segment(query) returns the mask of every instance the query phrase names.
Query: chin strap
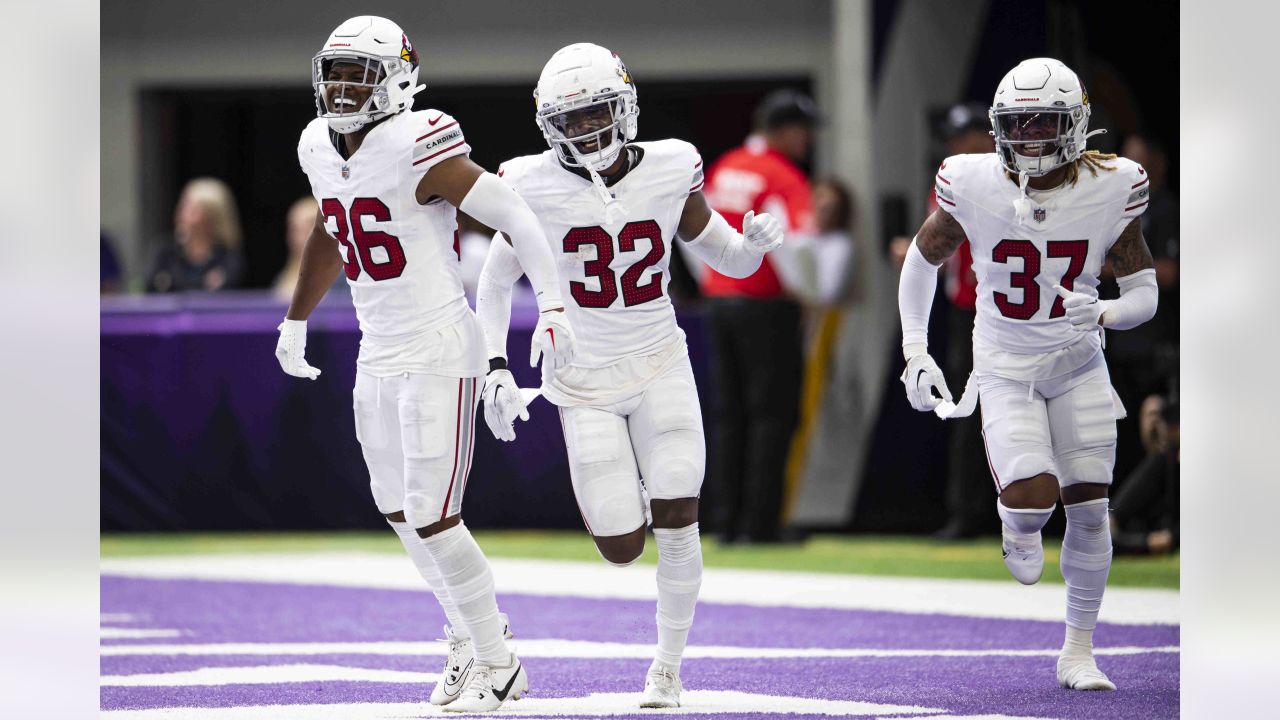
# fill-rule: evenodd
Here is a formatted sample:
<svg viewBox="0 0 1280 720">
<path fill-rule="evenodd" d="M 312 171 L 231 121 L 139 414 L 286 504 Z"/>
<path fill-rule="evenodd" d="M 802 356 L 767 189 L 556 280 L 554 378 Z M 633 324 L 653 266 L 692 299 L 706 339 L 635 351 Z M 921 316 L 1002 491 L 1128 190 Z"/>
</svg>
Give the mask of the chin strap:
<svg viewBox="0 0 1280 720">
<path fill-rule="evenodd" d="M 593 185 L 605 208 L 605 224 L 613 224 L 625 218 L 627 210 L 613 195 L 608 189 L 599 173 L 578 151 L 572 142 L 567 142 L 566 145 L 580 166 L 588 172 Z M 625 144 L 619 152 L 626 152 Z"/>
<path fill-rule="evenodd" d="M 1019 225 L 1023 225 L 1025 220 L 1030 215 L 1030 201 L 1027 194 L 1027 188 L 1029 180 L 1028 174 L 1024 171 L 1019 171 L 1019 184 L 1020 196 L 1012 202 Z"/>
</svg>

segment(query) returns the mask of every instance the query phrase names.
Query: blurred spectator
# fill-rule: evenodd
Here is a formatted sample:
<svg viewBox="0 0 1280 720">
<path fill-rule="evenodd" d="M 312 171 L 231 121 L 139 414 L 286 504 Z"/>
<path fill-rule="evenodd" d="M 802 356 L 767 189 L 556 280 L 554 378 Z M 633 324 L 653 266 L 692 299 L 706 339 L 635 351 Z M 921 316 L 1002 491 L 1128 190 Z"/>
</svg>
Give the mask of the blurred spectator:
<svg viewBox="0 0 1280 720">
<path fill-rule="evenodd" d="M 277 276 L 273 286 L 274 293 L 279 297 L 285 299 L 291 298 L 298 279 L 303 256 L 306 244 L 316 223 L 318 206 L 312 196 L 305 196 L 295 201 L 286 214 L 286 234 L 285 238 L 288 255 L 284 267 Z M 345 284 L 344 275 L 340 275 L 335 284 L 341 282 Z"/>
<path fill-rule="evenodd" d="M 717 405 L 713 417 L 715 442 L 709 479 L 711 524 L 723 541 L 772 542 L 780 539 L 781 501 L 785 466 L 797 420 L 801 372 L 801 307 L 788 296 L 769 257 L 765 257 L 759 270 L 748 278 L 733 279 L 707 268 L 700 274 L 712 344 Z M 707 172 L 706 195 L 710 204 L 739 232 L 746 212 L 767 212 L 777 217 L 787 230 L 788 242 L 798 242 L 800 235 L 813 234 L 812 199 L 809 185 L 799 165 L 807 159 L 817 115 L 812 99 L 791 89 L 770 93 L 756 110 L 755 134 L 716 161 Z"/>
<path fill-rule="evenodd" d="M 243 275 L 243 260 L 239 249 L 242 235 L 235 199 L 226 184 L 216 178 L 198 178 L 189 182 L 183 190 L 175 212 L 175 243 L 162 247 L 157 253 L 147 284 L 148 292 L 169 292 L 193 290 L 211 291 L 239 286 Z"/>
<path fill-rule="evenodd" d="M 854 221 L 853 198 L 851 191 L 841 182 L 833 178 L 824 178 L 811 185 L 815 233 L 811 235 L 799 234 L 787 238 L 785 244 L 768 256 L 786 291 L 807 305 L 820 307 L 834 304 L 846 289 L 854 245 L 851 229 Z"/>
<path fill-rule="evenodd" d="M 842 315 L 840 304 L 850 297 L 854 246 L 855 204 L 853 194 L 844 183 L 834 178 L 824 178 L 812 184 L 815 232 L 812 236 L 798 235 L 770 254 L 777 257 L 777 266 L 787 290 L 805 303 L 805 354 L 798 427 L 794 435 L 786 466 L 783 520 L 787 519 L 801 485 L 807 453 L 821 416 L 824 396 L 832 379 L 832 366 L 838 341 Z"/>
<path fill-rule="evenodd" d="M 100 232 L 100 239 L 101 252 L 100 257 L 100 295 L 107 295 L 118 294 L 122 288 L 120 265 L 112 243 L 105 232 Z"/>
<path fill-rule="evenodd" d="M 298 279 L 305 246 L 315 225 L 319 207 L 311 196 L 305 196 L 295 201 L 286 215 L 286 235 L 285 239 L 288 252 L 285 266 L 277 276 L 273 286 L 273 293 L 278 297 L 286 300 L 291 299 Z M 344 272 L 339 274 L 328 292 L 350 293 L 349 288 Z"/>
<path fill-rule="evenodd" d="M 1175 551 L 1179 548 L 1180 494 L 1180 428 L 1178 403 L 1153 395 L 1144 400 L 1139 419 L 1143 446 L 1147 454 L 1135 469 L 1122 483 L 1112 502 L 1111 520 L 1114 549 L 1117 554 L 1162 554 Z"/>
</svg>

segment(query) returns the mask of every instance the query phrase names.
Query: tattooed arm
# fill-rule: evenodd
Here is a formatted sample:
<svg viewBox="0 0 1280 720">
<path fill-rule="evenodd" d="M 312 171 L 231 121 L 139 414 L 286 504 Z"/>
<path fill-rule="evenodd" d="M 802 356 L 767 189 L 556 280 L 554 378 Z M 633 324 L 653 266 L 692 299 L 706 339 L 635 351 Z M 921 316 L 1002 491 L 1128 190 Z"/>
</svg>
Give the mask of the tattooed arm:
<svg viewBox="0 0 1280 720">
<path fill-rule="evenodd" d="M 1153 258 L 1142 234 L 1139 218 L 1134 218 L 1126 227 L 1110 250 L 1108 256 L 1120 289 L 1121 297 L 1115 300 L 1099 302 L 1103 307 L 1097 323 L 1107 328 L 1120 330 L 1133 328 L 1151 319 L 1155 315 L 1158 301 L 1158 290 Z"/>
<path fill-rule="evenodd" d="M 1123 231 L 1110 250 L 1107 256 L 1116 277 L 1123 278 L 1147 269 L 1154 269 L 1155 265 L 1152 256 L 1143 236 L 1139 218 L 1134 218 Z"/>
<path fill-rule="evenodd" d="M 939 267 L 965 239 L 965 234 L 960 224 L 945 210 L 936 210 L 926 221 L 908 249 L 901 273 L 898 298 L 903 334 L 903 351 L 907 364 L 902 378 L 910 405 L 918 411 L 931 411 L 944 400 L 951 401 L 952 397 L 941 370 L 927 352 L 927 332 L 929 316 L 936 288 Z"/>
<path fill-rule="evenodd" d="M 1078 332 L 1096 332 L 1099 325 L 1111 329 L 1124 330 L 1140 325 L 1153 317 L 1157 309 L 1158 293 L 1154 263 L 1141 232 L 1139 219 L 1134 218 L 1126 227 L 1107 254 L 1122 295 L 1116 300 L 1097 300 L 1096 295 L 1067 290 L 1060 285 L 1054 286 L 1061 297 L 1068 321 Z"/>
<path fill-rule="evenodd" d="M 927 353 L 927 326 L 937 282 L 938 268 L 966 238 L 963 228 L 947 211 L 937 210 L 926 220 L 908 250 L 901 273 L 899 291 L 899 306 L 903 332 L 904 353 L 908 355 Z"/>
<path fill-rule="evenodd" d="M 959 222 L 955 220 L 949 212 L 939 209 L 930 215 L 922 226 L 915 239 L 915 244 L 923 258 L 932 265 L 939 265 L 951 256 L 966 238 L 966 234 Z"/>
</svg>

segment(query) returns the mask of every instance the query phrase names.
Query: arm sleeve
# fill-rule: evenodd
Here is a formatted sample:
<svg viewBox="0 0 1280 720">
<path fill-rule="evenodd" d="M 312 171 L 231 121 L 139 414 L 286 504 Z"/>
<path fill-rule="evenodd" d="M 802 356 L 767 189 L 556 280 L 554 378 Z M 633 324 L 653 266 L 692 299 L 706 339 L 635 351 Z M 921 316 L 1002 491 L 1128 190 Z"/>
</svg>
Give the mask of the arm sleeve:
<svg viewBox="0 0 1280 720">
<path fill-rule="evenodd" d="M 486 172 L 479 177 L 458 208 L 483 224 L 503 232 L 510 237 L 520 264 L 532 284 L 540 312 L 563 307 L 555 261 L 538 219 L 520 196 L 495 175 Z"/>
<path fill-rule="evenodd" d="M 703 231 L 695 238 L 687 243 L 687 249 L 718 272 L 733 278 L 748 277 L 759 268 L 763 256 L 751 251 L 741 234 L 732 229 L 724 218 L 717 211 L 712 210 L 711 217 Z"/>
<path fill-rule="evenodd" d="M 939 265 L 930 264 L 918 249 L 917 243 L 914 238 L 907 252 L 900 279 L 898 299 L 903 335 L 903 343 L 904 353 L 909 346 L 922 346 L 927 349 L 928 322 L 937 284 Z"/>
<path fill-rule="evenodd" d="M 1108 302 L 1102 317 L 1102 325 L 1108 329 L 1125 330 L 1130 329 L 1150 320 L 1155 314 L 1158 302 L 1158 292 L 1155 269 L 1148 268 L 1124 277 L 1117 278 L 1117 283 L 1120 289 L 1120 298 Z"/>
<path fill-rule="evenodd" d="M 492 241 L 480 275 L 477 287 L 476 314 L 483 333 L 487 357 L 491 359 L 498 357 L 507 358 L 506 345 L 511 313 L 512 287 L 523 273 L 517 255 L 499 232 Z"/>
</svg>

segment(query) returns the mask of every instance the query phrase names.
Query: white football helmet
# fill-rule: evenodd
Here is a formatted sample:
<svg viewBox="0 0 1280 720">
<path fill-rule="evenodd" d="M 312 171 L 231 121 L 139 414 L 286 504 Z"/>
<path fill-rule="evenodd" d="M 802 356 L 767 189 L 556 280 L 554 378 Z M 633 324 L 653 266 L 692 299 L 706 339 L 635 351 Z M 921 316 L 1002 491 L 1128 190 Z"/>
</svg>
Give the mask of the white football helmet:
<svg viewBox="0 0 1280 720">
<path fill-rule="evenodd" d="M 565 165 L 603 171 L 615 162 L 626 143 L 636 138 L 638 109 L 635 85 L 621 59 L 608 49 L 589 43 L 576 43 L 557 50 L 544 67 L 534 93 L 536 112 L 535 120 L 545 139 Z"/>
<path fill-rule="evenodd" d="M 331 33 L 324 46 L 313 58 L 312 73 L 318 117 L 326 119 L 331 130 L 343 134 L 354 132 L 374 121 L 410 108 L 413 96 L 426 87 L 417 83 L 419 65 L 418 54 L 400 27 L 392 21 L 376 16 L 358 16 L 347 20 Z M 363 77 L 355 81 L 355 68 L 363 68 Z M 335 70 L 335 66 L 349 66 L 345 75 Z"/>
<path fill-rule="evenodd" d="M 1091 112 L 1087 93 L 1077 75 L 1062 62 L 1051 58 L 1036 58 L 1023 61 L 1005 75 L 997 88 L 989 115 L 998 154 L 1005 168 L 1012 173 L 1034 177 L 1043 175 L 1076 159 L 1084 152 L 1087 137 L 1104 131 L 1087 132 Z"/>
</svg>

